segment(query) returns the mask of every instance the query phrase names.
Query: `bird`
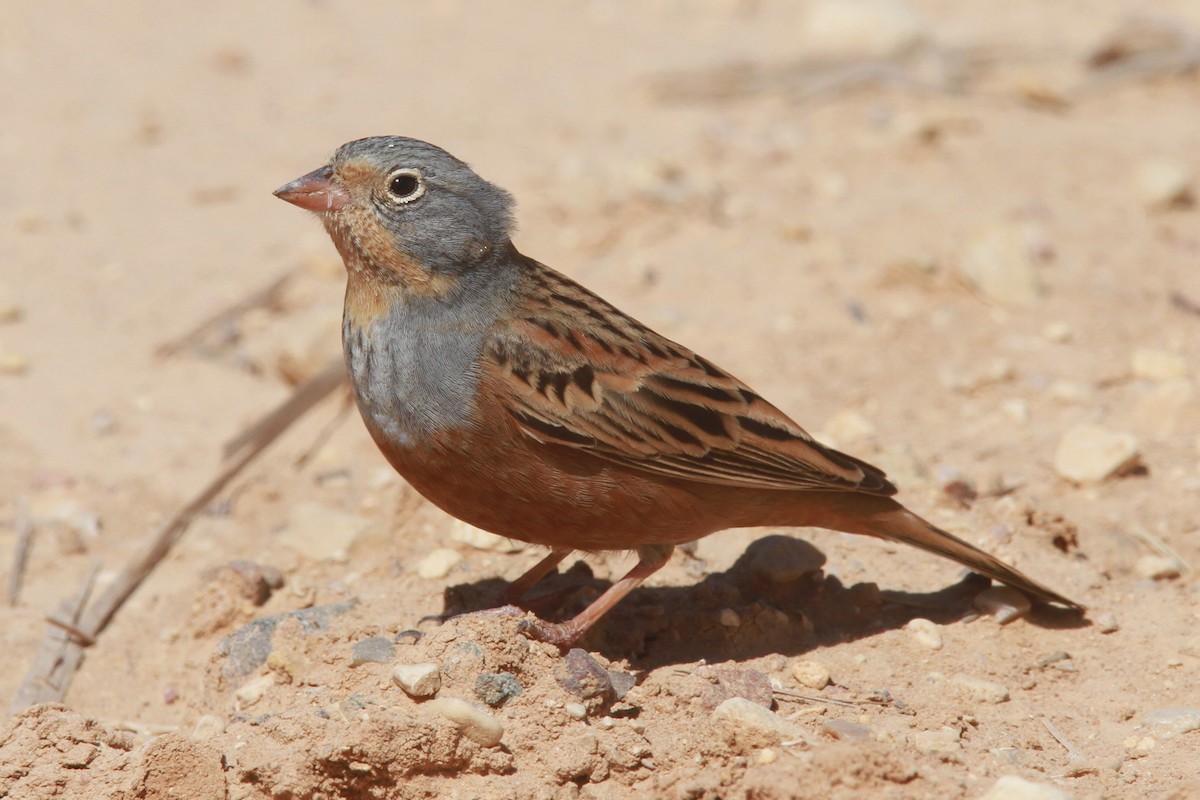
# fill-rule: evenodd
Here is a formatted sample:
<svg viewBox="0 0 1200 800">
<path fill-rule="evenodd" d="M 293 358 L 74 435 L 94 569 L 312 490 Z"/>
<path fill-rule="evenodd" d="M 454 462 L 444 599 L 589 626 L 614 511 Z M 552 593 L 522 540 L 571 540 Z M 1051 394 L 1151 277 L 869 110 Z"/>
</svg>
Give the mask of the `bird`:
<svg viewBox="0 0 1200 800">
<path fill-rule="evenodd" d="M 986 552 L 926 521 L 894 499 L 897 489 L 880 468 L 824 445 L 745 383 L 692 350 L 654 331 L 562 273 L 519 252 L 513 244 L 514 199 L 446 150 L 424 141 L 397 135 L 352 140 L 336 149 L 328 163 L 275 190 L 275 196 L 319 216 L 347 271 L 342 332 L 344 357 L 357 407 L 375 444 L 394 469 L 424 497 L 456 518 L 501 536 L 549 548 L 549 554 L 510 585 L 506 598 L 513 604 L 573 551 L 636 551 L 639 562 L 576 616 L 561 623 L 526 617 L 520 630 L 529 637 L 568 648 L 625 596 L 668 562 L 674 547 L 732 527 L 817 527 L 905 543 L 953 560 L 1045 603 L 1084 608 Z"/>
</svg>

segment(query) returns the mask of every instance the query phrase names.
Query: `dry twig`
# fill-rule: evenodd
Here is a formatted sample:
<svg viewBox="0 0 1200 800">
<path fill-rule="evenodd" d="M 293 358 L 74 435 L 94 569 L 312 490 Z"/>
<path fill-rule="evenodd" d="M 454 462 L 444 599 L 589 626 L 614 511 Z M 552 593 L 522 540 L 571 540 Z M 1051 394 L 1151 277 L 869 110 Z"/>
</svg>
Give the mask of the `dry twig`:
<svg viewBox="0 0 1200 800">
<path fill-rule="evenodd" d="M 6 592 L 7 603 L 11 606 L 15 606 L 18 601 L 32 543 L 33 527 L 32 521 L 25 501 L 19 498 L 17 502 L 17 515 L 14 525 L 17 532 L 17 539 L 14 549 L 12 565 Z"/>
</svg>

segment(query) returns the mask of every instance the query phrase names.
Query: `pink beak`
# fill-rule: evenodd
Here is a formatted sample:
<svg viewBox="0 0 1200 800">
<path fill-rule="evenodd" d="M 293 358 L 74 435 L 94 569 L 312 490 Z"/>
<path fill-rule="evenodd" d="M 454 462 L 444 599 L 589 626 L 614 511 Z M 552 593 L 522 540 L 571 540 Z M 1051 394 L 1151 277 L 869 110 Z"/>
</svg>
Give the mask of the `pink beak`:
<svg viewBox="0 0 1200 800">
<path fill-rule="evenodd" d="M 317 213 L 337 211 L 349 203 L 351 198 L 343 188 L 333 182 L 332 167 L 325 165 L 275 190 L 274 195 L 301 208 Z"/>
</svg>

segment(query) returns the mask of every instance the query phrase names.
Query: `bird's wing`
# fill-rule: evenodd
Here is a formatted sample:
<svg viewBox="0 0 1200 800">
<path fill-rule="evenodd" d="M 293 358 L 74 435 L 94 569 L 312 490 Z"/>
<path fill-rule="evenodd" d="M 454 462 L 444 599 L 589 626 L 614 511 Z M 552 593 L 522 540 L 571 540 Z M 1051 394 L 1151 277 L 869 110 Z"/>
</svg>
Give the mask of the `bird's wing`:
<svg viewBox="0 0 1200 800">
<path fill-rule="evenodd" d="M 844 490 L 891 496 L 896 490 L 882 471 L 862 461 L 823 446 L 789 418 L 740 381 L 693 352 L 657 334 L 566 277 L 532 261 L 526 274 L 529 289 L 517 314 L 495 329 L 483 357 L 482 379 L 523 433 L 542 443 L 579 449 L 631 468 L 675 478 L 728 485 L 785 490 Z"/>
</svg>

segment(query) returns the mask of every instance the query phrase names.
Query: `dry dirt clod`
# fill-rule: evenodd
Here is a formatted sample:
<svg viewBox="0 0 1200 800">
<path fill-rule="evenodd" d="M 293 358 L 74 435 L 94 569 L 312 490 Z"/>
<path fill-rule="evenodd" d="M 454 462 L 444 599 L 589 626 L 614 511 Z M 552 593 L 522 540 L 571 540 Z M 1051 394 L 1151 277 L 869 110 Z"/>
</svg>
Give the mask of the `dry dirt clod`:
<svg viewBox="0 0 1200 800">
<path fill-rule="evenodd" d="M 802 660 L 795 663 L 792 668 L 793 677 L 802 685 L 811 689 L 824 689 L 831 681 L 831 672 L 828 666 L 820 662 L 808 660 Z"/>
<path fill-rule="evenodd" d="M 803 729 L 756 703 L 741 697 L 732 697 L 720 704 L 712 713 L 712 718 L 719 728 L 736 744 L 745 748 L 755 748 L 777 746 L 787 741 L 805 740 L 805 733 Z"/>
<path fill-rule="evenodd" d="M 962 674 L 957 674 L 952 678 L 952 682 L 960 691 L 963 695 L 973 701 L 982 703 L 995 704 L 1006 702 L 1010 699 L 1009 689 L 998 683 L 975 677 Z"/>
</svg>

